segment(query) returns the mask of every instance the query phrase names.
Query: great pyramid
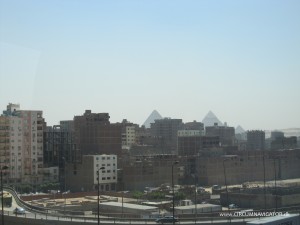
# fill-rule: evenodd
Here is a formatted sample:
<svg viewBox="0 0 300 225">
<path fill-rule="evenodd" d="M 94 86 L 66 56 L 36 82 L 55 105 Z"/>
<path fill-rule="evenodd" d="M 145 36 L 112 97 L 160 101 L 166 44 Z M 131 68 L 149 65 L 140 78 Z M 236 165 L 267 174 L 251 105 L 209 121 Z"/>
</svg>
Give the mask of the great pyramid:
<svg viewBox="0 0 300 225">
<path fill-rule="evenodd" d="M 223 124 L 216 116 L 212 111 L 209 111 L 202 121 L 202 123 L 203 123 L 205 127 L 210 126 L 214 126 L 215 123 L 219 124 L 218 125 L 218 126 L 222 126 Z"/>
<path fill-rule="evenodd" d="M 238 134 L 245 133 L 246 131 L 239 125 L 238 125 L 235 130 L 235 133 Z"/>
<path fill-rule="evenodd" d="M 143 125 L 147 128 L 150 128 L 150 124 L 155 122 L 155 120 L 162 119 L 164 118 L 155 110 L 153 110 L 153 111 L 146 120 Z"/>
</svg>

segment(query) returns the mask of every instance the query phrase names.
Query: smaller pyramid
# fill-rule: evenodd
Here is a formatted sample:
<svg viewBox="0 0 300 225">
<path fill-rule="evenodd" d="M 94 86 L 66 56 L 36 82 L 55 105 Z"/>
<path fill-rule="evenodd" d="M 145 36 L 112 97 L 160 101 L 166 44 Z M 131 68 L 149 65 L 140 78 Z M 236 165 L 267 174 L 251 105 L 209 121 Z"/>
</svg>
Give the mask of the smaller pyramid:
<svg viewBox="0 0 300 225">
<path fill-rule="evenodd" d="M 153 110 L 153 111 L 146 120 L 143 124 L 146 128 L 150 128 L 152 122 L 153 123 L 155 122 L 155 120 L 162 119 L 164 118 L 155 110 Z"/>
<path fill-rule="evenodd" d="M 210 126 L 214 126 L 215 122 L 216 124 L 217 122 L 218 126 L 223 126 L 222 122 L 220 121 L 212 111 L 209 111 L 207 115 L 206 115 L 202 121 L 202 123 L 203 123 L 205 127 Z"/>
<path fill-rule="evenodd" d="M 235 130 L 236 135 L 237 134 L 241 134 L 247 132 L 239 125 L 238 125 Z"/>
</svg>

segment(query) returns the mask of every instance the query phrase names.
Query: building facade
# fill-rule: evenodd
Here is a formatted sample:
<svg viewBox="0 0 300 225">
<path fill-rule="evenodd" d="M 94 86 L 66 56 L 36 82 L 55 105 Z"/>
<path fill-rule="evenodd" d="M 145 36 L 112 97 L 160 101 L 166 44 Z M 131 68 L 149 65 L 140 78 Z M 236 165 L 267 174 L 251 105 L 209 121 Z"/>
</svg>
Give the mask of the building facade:
<svg viewBox="0 0 300 225">
<path fill-rule="evenodd" d="M 100 155 L 83 155 L 81 163 L 66 163 L 66 183 L 67 189 L 75 192 L 78 191 L 93 191 L 97 190 L 98 186 L 98 176 L 97 172 L 99 171 L 99 190 L 104 191 L 115 191 L 118 178 L 117 175 L 117 171 L 118 167 L 117 162 L 117 155 L 108 155 L 104 154 Z"/>
<path fill-rule="evenodd" d="M 216 124 L 213 126 L 209 126 L 205 128 L 206 136 L 219 136 L 221 146 L 230 146 L 234 145 L 235 139 L 235 128 L 233 127 L 223 126 L 219 126 Z"/>
<path fill-rule="evenodd" d="M 111 124 L 108 119 L 110 118 L 108 113 L 92 113 L 91 110 L 86 110 L 82 116 L 74 116 L 75 144 L 80 156 L 92 154 L 113 154 L 120 155 L 122 146 L 122 139 L 121 135 L 122 131 L 122 124 Z"/>
<path fill-rule="evenodd" d="M 247 150 L 254 151 L 261 150 L 265 150 L 265 133 L 264 131 L 256 130 L 252 130 L 247 132 Z"/>
<path fill-rule="evenodd" d="M 21 110 L 19 105 L 10 103 L 7 108 L 3 113 L 1 121 L 6 124 L 5 129 L 5 137 L 6 143 L 5 148 L 6 150 L 4 159 L 1 156 L 1 162 L 5 162 L 8 167 L 7 172 L 8 172 L 7 181 L 8 182 L 17 186 L 21 184 L 24 185 L 29 185 L 35 187 L 38 185 L 49 181 L 49 172 L 44 170 L 47 168 L 44 166 L 43 141 L 43 132 L 45 124 L 42 111 L 25 110 Z M 58 181 L 58 172 L 56 173 L 51 173 L 51 181 Z M 9 145 L 7 142 L 9 139 Z"/>
<path fill-rule="evenodd" d="M 155 122 L 151 124 L 151 135 L 157 139 L 160 143 L 163 153 L 168 154 L 172 154 L 177 153 L 177 134 L 178 130 L 182 130 L 183 128 L 183 124 L 181 119 L 177 119 L 166 118 L 159 120 L 155 120 Z"/>
</svg>

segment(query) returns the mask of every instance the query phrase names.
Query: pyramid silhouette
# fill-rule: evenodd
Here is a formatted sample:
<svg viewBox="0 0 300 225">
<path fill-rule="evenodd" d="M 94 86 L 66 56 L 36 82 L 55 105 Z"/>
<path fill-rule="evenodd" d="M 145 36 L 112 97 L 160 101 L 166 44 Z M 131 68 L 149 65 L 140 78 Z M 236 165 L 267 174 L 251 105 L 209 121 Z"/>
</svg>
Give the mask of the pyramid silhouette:
<svg viewBox="0 0 300 225">
<path fill-rule="evenodd" d="M 155 120 L 162 119 L 164 118 L 155 110 L 153 110 L 153 111 L 146 120 L 143 125 L 147 128 L 150 128 L 151 125 L 150 124 L 155 122 Z"/>
<path fill-rule="evenodd" d="M 246 131 L 239 125 L 238 125 L 235 130 L 235 133 L 238 134 L 245 133 Z"/>
<path fill-rule="evenodd" d="M 218 125 L 218 126 L 222 126 L 223 125 L 222 123 L 216 116 L 212 111 L 209 111 L 207 115 L 206 115 L 202 121 L 202 123 L 203 123 L 205 127 L 210 126 L 214 126 L 215 123 L 219 124 Z"/>
</svg>

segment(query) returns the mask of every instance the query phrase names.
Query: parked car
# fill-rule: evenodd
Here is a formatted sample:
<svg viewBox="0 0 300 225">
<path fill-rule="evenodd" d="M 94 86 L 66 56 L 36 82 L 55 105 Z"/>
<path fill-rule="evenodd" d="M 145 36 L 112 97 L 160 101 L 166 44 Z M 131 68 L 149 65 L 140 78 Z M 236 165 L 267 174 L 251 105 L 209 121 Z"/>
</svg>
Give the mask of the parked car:
<svg viewBox="0 0 300 225">
<path fill-rule="evenodd" d="M 239 207 L 235 204 L 230 204 L 229 207 L 229 209 L 235 209 Z"/>
<path fill-rule="evenodd" d="M 13 211 L 13 213 L 17 215 L 17 214 L 21 215 L 25 214 L 25 209 L 20 207 L 16 207 Z"/>
<path fill-rule="evenodd" d="M 173 221 L 176 222 L 178 222 L 178 218 L 175 217 L 175 218 L 172 216 L 167 216 L 165 217 L 164 217 L 156 219 L 156 223 L 162 223 L 160 224 L 169 223 L 173 223 Z"/>
</svg>

